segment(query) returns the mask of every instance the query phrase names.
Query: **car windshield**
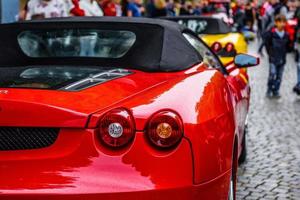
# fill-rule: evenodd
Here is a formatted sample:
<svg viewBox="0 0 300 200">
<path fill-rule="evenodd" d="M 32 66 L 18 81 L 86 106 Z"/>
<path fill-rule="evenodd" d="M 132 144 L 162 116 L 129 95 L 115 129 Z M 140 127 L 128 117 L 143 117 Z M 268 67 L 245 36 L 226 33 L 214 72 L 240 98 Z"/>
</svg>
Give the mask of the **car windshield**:
<svg viewBox="0 0 300 200">
<path fill-rule="evenodd" d="M 0 67 L 0 88 L 26 88 L 45 89 L 49 89 L 74 90 L 78 90 L 86 88 L 94 85 L 100 83 L 117 78 L 130 74 L 130 71 L 123 69 L 110 68 L 102 67 L 70 66 L 29 66 L 25 67 Z"/>
<path fill-rule="evenodd" d="M 227 33 L 231 30 L 230 29 L 226 24 L 222 22 L 221 21 L 220 25 L 218 19 L 208 18 L 207 19 L 203 18 L 194 18 L 188 19 L 190 18 L 180 18 L 182 19 L 177 19 L 177 21 L 178 23 L 183 25 L 192 30 L 198 34 L 218 34 Z"/>
<path fill-rule="evenodd" d="M 43 57 L 86 57 L 109 58 L 120 58 L 126 54 L 134 44 L 136 40 L 136 36 L 133 32 L 118 30 L 102 30 L 80 29 L 66 29 L 62 30 L 33 31 L 25 31 L 18 35 L 18 42 L 21 49 L 25 55 L 36 58 Z"/>
</svg>

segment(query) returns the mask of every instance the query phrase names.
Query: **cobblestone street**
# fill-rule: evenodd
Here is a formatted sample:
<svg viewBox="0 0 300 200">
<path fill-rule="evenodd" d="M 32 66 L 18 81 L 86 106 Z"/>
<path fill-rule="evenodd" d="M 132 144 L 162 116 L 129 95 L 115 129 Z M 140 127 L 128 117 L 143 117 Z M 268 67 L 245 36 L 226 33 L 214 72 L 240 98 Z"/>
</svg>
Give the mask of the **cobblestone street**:
<svg viewBox="0 0 300 200">
<path fill-rule="evenodd" d="M 279 99 L 268 99 L 265 97 L 268 72 L 268 67 L 267 56 L 261 59 L 261 66 L 250 69 L 249 72 L 251 78 L 252 92 L 251 105 L 249 119 L 249 132 L 247 136 L 248 148 L 248 155 L 246 163 L 240 166 L 239 170 L 238 183 L 237 199 L 291 199 L 300 200 L 300 97 L 298 97 L 291 91 L 296 81 L 296 66 L 292 55 L 289 55 L 288 62 L 285 69 L 281 92 L 282 97 Z M 253 43 L 249 47 L 250 53 L 255 53 L 257 48 L 257 44 Z"/>
</svg>

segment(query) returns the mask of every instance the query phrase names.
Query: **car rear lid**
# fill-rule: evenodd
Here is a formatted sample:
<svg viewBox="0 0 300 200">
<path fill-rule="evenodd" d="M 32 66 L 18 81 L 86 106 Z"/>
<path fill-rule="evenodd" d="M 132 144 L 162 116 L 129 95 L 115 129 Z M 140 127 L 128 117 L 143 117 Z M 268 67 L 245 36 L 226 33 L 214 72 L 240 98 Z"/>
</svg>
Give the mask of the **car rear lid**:
<svg viewBox="0 0 300 200">
<path fill-rule="evenodd" d="M 44 68 L 40 70 L 30 68 L 18 73 L 19 79 L 9 74 L 5 77 L 2 72 L 2 80 L 0 92 L 0 127 L 71 127 L 75 128 L 82 127 L 86 127 L 89 116 L 93 113 L 109 107 L 138 93 L 165 81 L 168 76 L 163 76 L 151 75 L 151 81 L 148 73 L 138 71 L 117 69 L 105 69 L 103 72 L 91 73 L 87 76 L 80 77 L 80 68 L 77 69 L 76 76 L 71 74 L 71 70 L 63 71 L 55 70 L 51 72 Z M 61 78 L 62 74 L 68 78 Z M 41 76 L 36 74 L 42 74 Z M 59 71 L 59 73 L 55 75 Z"/>
</svg>

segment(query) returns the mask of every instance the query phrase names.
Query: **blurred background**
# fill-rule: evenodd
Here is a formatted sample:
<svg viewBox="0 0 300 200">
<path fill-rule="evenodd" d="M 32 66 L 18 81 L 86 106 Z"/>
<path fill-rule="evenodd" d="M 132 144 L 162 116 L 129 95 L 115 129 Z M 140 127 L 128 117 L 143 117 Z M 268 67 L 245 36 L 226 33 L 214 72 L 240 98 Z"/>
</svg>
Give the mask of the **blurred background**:
<svg viewBox="0 0 300 200">
<path fill-rule="evenodd" d="M 0 0 L 1 23 L 13 22 L 13 21 L 26 19 L 26 15 L 29 11 L 28 5 L 31 4 L 29 7 L 38 7 L 39 2 L 44 5 L 49 4 L 53 4 L 52 9 L 57 9 L 61 4 L 64 7 L 59 9 L 63 9 L 65 13 L 64 16 L 76 15 L 74 16 L 100 16 L 104 15 L 115 16 L 131 16 L 136 17 L 140 16 L 153 17 L 167 16 L 190 15 L 201 15 L 211 13 L 226 13 L 228 17 L 233 17 L 241 11 L 245 12 L 246 15 L 249 15 L 249 8 L 253 14 L 262 15 L 264 11 L 261 9 L 268 10 L 266 2 L 271 5 L 278 4 L 286 4 L 288 7 L 288 12 L 292 13 L 296 10 L 299 0 L 236 0 L 232 1 L 228 0 Z M 52 17 L 60 17 L 60 14 L 53 14 Z M 56 12 L 55 10 L 51 10 L 48 12 Z"/>
</svg>

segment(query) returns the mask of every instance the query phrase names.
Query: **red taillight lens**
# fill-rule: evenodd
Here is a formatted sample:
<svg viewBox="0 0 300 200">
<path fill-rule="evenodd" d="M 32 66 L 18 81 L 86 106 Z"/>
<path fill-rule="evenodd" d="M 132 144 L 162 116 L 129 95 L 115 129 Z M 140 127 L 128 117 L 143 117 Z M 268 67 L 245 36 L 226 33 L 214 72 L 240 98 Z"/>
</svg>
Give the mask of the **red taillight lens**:
<svg viewBox="0 0 300 200">
<path fill-rule="evenodd" d="M 100 121 L 99 128 L 99 135 L 102 142 L 111 147 L 122 147 L 128 144 L 133 139 L 135 134 L 135 130 L 134 121 L 132 116 L 127 110 L 123 109 L 119 108 L 121 109 L 115 109 L 111 111 L 104 115 Z"/>
<path fill-rule="evenodd" d="M 163 111 L 153 115 L 148 124 L 147 131 L 146 133 L 150 141 L 155 145 L 162 148 L 169 148 L 173 146 L 174 146 L 180 142 L 183 136 L 183 127 L 182 122 L 179 116 L 176 114 L 170 111 Z"/>
<path fill-rule="evenodd" d="M 234 50 L 235 49 L 234 44 L 230 43 L 227 43 L 225 46 L 225 50 L 226 52 L 230 52 Z"/>
<path fill-rule="evenodd" d="M 214 42 L 211 47 L 211 49 L 215 52 L 217 52 L 221 50 L 222 48 L 222 47 L 221 43 L 217 42 Z"/>
</svg>

